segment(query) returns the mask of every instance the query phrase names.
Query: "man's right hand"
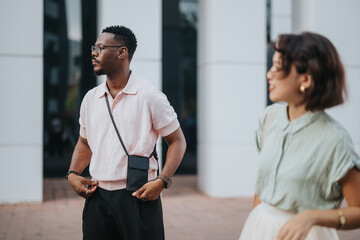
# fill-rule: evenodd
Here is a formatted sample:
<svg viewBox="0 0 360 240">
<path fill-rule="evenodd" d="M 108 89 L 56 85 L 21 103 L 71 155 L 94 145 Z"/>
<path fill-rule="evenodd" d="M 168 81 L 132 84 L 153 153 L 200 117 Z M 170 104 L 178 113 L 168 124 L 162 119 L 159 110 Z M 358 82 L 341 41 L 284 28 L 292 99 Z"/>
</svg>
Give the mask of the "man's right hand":
<svg viewBox="0 0 360 240">
<path fill-rule="evenodd" d="M 91 181 L 83 177 L 72 173 L 68 177 L 68 181 L 71 186 L 79 196 L 86 198 L 87 198 L 93 195 L 94 192 L 96 191 L 98 183 L 97 181 Z"/>
</svg>

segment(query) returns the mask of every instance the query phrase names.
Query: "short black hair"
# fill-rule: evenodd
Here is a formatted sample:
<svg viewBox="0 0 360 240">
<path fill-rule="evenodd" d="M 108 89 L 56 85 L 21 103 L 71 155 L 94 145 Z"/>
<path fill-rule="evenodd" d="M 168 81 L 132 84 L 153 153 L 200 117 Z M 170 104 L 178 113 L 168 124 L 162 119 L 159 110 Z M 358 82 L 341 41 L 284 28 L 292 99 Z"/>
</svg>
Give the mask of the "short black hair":
<svg viewBox="0 0 360 240">
<path fill-rule="evenodd" d="M 113 25 L 115 26 L 110 26 L 103 29 L 101 33 L 111 33 L 115 35 L 113 40 L 115 40 L 122 43 L 128 50 L 129 58 L 131 60 L 135 51 L 137 47 L 137 40 L 135 35 L 132 30 L 124 26 Z"/>
<path fill-rule="evenodd" d="M 345 75 L 344 68 L 338 53 L 334 45 L 325 37 L 319 34 L 311 32 L 304 32 L 300 34 L 280 34 L 278 40 L 274 45 L 275 50 L 281 54 L 282 62 L 282 68 L 286 77 L 290 72 L 291 66 L 294 65 L 298 74 L 308 73 L 311 76 L 313 81 L 311 87 L 305 91 L 305 101 L 306 109 L 311 111 L 318 110 L 323 110 L 343 103 L 346 92 Z"/>
</svg>

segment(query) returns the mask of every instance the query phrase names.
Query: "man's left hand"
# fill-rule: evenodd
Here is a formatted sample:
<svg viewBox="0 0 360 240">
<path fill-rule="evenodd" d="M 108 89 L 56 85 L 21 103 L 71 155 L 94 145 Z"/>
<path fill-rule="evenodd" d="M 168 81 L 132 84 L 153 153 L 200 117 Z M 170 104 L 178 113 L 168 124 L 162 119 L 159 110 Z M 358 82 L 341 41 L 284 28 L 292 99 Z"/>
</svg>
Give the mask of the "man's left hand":
<svg viewBox="0 0 360 240">
<path fill-rule="evenodd" d="M 164 188 L 164 184 L 163 180 L 159 179 L 154 179 L 156 180 L 150 181 L 145 184 L 139 189 L 136 191 L 132 193 L 132 196 L 136 197 L 140 200 L 147 201 L 152 201 L 157 199 Z"/>
</svg>

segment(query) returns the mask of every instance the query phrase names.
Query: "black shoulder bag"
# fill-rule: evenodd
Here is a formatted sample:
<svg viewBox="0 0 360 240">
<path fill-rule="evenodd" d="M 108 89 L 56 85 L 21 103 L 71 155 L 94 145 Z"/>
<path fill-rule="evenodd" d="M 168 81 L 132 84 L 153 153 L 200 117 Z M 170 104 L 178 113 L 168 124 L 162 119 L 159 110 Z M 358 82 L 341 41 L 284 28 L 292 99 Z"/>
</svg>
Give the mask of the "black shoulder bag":
<svg viewBox="0 0 360 240">
<path fill-rule="evenodd" d="M 149 161 L 152 156 L 158 161 L 158 157 L 156 151 L 156 143 L 153 151 L 149 157 L 146 157 L 134 155 L 129 155 L 127 149 L 126 149 L 121 137 L 114 120 L 110 108 L 109 102 L 107 97 L 107 93 L 105 93 L 105 98 L 107 106 L 112 122 L 117 134 L 121 144 L 128 158 L 127 184 L 126 189 L 129 191 L 135 191 L 142 187 L 144 184 L 148 182 Z"/>
</svg>

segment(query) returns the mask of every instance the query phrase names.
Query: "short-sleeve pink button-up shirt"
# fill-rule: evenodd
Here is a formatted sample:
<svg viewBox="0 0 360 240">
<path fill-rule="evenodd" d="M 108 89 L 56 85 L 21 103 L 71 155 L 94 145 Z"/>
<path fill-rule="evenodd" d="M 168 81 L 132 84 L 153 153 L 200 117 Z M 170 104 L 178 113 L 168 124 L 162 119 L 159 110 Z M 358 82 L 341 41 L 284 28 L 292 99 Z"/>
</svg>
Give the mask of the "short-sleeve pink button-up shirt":
<svg viewBox="0 0 360 240">
<path fill-rule="evenodd" d="M 105 93 L 108 93 L 108 97 L 114 120 L 127 150 L 130 155 L 150 156 L 153 150 L 159 135 L 166 136 L 172 133 L 180 127 L 176 113 L 164 94 L 158 90 L 148 81 L 138 76 L 132 72 L 125 88 L 113 99 L 109 93 L 106 82 L 90 90 L 85 96 L 82 102 L 80 110 L 80 136 L 87 139 L 92 155 L 89 168 L 90 173 L 93 180 L 99 181 L 99 186 L 108 190 L 114 190 L 126 188 L 127 168 L 128 160 L 125 152 L 122 147 L 110 118 L 105 99 Z M 158 167 L 156 159 L 150 158 L 149 179 L 154 179 L 156 176 L 156 171 Z"/>
</svg>

